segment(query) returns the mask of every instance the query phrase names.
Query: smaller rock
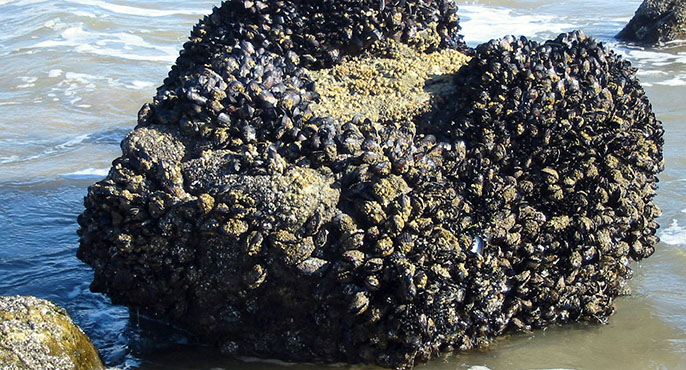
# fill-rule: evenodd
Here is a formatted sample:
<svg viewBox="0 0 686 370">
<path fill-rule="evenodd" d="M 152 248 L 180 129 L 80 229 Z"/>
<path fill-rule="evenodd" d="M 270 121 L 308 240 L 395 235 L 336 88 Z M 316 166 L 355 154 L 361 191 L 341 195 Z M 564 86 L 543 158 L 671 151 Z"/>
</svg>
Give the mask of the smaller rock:
<svg viewBox="0 0 686 370">
<path fill-rule="evenodd" d="M 632 19 L 623 30 L 616 35 L 617 39 L 636 42 L 644 44 L 657 44 L 680 39 L 686 39 L 686 3 L 680 0 L 645 0 L 640 6 Z"/>
<path fill-rule="evenodd" d="M 80 328 L 75 325 L 65 310 L 46 300 L 33 297 L 15 296 L 11 297 L 0 297 L 0 369 L 53 369 L 58 370 L 65 369 L 105 369 L 96 350 L 90 340 Z"/>
</svg>

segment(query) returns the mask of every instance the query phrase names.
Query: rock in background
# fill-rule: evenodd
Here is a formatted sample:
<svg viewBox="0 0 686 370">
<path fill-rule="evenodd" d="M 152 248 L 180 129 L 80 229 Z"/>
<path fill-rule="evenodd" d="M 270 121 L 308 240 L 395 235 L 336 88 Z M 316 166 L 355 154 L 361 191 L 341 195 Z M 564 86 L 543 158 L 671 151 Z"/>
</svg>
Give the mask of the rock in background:
<svg viewBox="0 0 686 370">
<path fill-rule="evenodd" d="M 686 2 L 679 0 L 645 0 L 640 6 L 632 19 L 627 25 L 616 37 L 621 40 L 631 41 L 646 44 L 659 44 L 675 40 L 686 39 Z"/>
<path fill-rule="evenodd" d="M 659 210 L 652 202 L 662 161 L 662 130 L 629 63 L 582 33 L 569 33 L 542 44 L 509 36 L 477 47 L 470 61 L 462 54 L 456 9 L 451 1 L 233 1 L 227 1 L 197 25 L 155 99 L 140 110 L 138 126 L 122 141 L 122 156 L 115 160 L 107 178 L 90 187 L 80 221 L 79 257 L 94 268 L 93 290 L 108 294 L 114 303 L 142 309 L 181 325 L 226 353 L 296 361 L 365 362 L 403 369 L 447 351 L 476 348 L 509 330 L 528 330 L 576 320 L 605 321 L 631 273 L 630 264 L 652 254 Z"/>
<path fill-rule="evenodd" d="M 29 369 L 33 370 L 52 369 L 58 370 L 93 369 L 105 369 L 96 350 L 90 340 L 79 327 L 74 324 L 65 310 L 46 300 L 30 297 L 16 296 L 12 297 L 0 297 L 0 369 Z"/>
</svg>

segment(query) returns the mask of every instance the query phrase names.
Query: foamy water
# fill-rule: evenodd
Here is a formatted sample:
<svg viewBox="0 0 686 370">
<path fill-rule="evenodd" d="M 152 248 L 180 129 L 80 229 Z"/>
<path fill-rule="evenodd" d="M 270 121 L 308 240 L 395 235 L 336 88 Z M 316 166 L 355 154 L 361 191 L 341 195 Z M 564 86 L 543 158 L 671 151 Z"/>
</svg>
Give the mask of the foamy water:
<svg viewBox="0 0 686 370">
<path fill-rule="evenodd" d="M 674 246 L 686 247 L 686 227 L 679 224 L 679 221 L 673 218 L 669 226 L 665 225 L 663 230 L 660 234 L 661 241 L 666 244 Z"/>
<path fill-rule="evenodd" d="M 48 298 L 66 307 L 97 345 L 106 363 L 115 368 L 176 369 L 322 369 L 317 365 L 228 360 L 205 348 L 194 346 L 180 333 L 122 307 L 112 306 L 105 296 L 89 293 L 90 269 L 76 259 L 76 216 L 83 210 L 82 200 L 88 186 L 107 175 L 111 161 L 120 153 L 119 142 L 135 124 L 138 108 L 152 97 L 174 61 L 193 24 L 220 2 L 183 0 L 174 2 L 151 0 L 113 1 L 87 0 L 0 0 L 0 66 L 0 192 L 0 295 L 27 294 Z M 686 42 L 674 42 L 655 49 L 623 44 L 611 39 L 632 16 L 641 1 L 631 0 L 546 2 L 541 0 L 486 0 L 482 1 L 458 1 L 465 39 L 471 46 L 509 34 L 543 40 L 579 28 L 596 37 L 632 62 L 660 120 L 664 121 L 666 170 L 661 176 L 657 202 L 663 210 L 658 234 L 662 239 L 654 256 L 637 265 L 632 296 L 618 299 L 617 312 L 606 326 L 580 324 L 512 337 L 496 343 L 489 351 L 447 357 L 421 367 L 427 369 L 686 369 L 686 241 L 686 104 Z M 339 365 L 332 368 L 365 369 L 370 367 Z"/>
<path fill-rule="evenodd" d="M 560 22 L 559 18 L 551 14 L 534 14 L 517 12 L 514 9 L 479 5 L 461 5 L 460 10 L 462 33 L 466 42 L 471 46 L 508 35 L 524 35 L 528 38 L 534 39 L 569 31 L 575 29 L 575 25 L 571 23 Z"/>
</svg>

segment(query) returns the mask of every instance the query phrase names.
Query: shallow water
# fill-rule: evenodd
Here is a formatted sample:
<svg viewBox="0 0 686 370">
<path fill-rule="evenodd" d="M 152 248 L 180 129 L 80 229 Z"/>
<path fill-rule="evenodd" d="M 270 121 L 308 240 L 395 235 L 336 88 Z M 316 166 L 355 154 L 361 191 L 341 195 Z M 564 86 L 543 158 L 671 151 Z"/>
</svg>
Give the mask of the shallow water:
<svg viewBox="0 0 686 370">
<path fill-rule="evenodd" d="M 82 199 L 90 184 L 105 176 L 111 160 L 119 154 L 119 141 L 135 124 L 136 114 L 141 105 L 152 97 L 178 53 L 194 22 L 219 2 L 203 0 L 166 2 L 155 0 L 108 1 L 92 0 L 0 0 L 0 107 L 0 285 L 0 295 L 23 294 L 48 298 L 67 308 L 76 321 L 90 335 L 108 366 L 120 368 L 166 369 L 320 369 L 321 365 L 289 365 L 272 362 L 224 359 L 211 350 L 189 344 L 183 335 L 127 309 L 111 305 L 106 297 L 88 292 L 91 270 L 74 257 L 78 243 L 76 217 L 82 210 Z M 418 368 L 433 369 L 686 369 L 686 228 L 686 106 L 682 103 L 686 94 L 686 43 L 673 43 L 657 49 L 646 49 L 618 43 L 611 39 L 629 19 L 641 1 L 601 1 L 573 0 L 562 2 L 535 0 L 497 0 L 489 1 L 459 1 L 465 39 L 472 45 L 511 33 L 542 40 L 579 27 L 627 57 L 639 70 L 639 76 L 659 118 L 664 122 L 666 171 L 662 173 L 657 202 L 663 209 L 659 234 L 662 238 L 655 255 L 636 266 L 636 275 L 631 284 L 635 294 L 617 300 L 617 312 L 607 325 L 580 324 L 502 338 L 486 351 L 444 357 Z M 330 368 L 369 369 L 373 367 L 338 365 Z"/>
</svg>

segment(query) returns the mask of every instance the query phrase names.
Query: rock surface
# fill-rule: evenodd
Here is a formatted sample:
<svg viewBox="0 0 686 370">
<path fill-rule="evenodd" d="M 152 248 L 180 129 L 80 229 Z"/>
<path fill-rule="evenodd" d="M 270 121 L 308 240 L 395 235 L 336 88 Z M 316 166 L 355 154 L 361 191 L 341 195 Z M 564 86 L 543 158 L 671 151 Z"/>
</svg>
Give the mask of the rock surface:
<svg viewBox="0 0 686 370">
<path fill-rule="evenodd" d="M 46 300 L 33 297 L 13 296 L 15 297 L 0 297 L 0 369 L 30 369 L 34 370 L 53 369 L 57 370 L 88 369 L 105 369 L 96 350 L 90 340 L 79 327 L 74 324 L 65 310 Z"/>
<path fill-rule="evenodd" d="M 138 126 L 122 141 L 122 156 L 115 160 L 107 178 L 90 187 L 81 217 L 79 257 L 94 268 L 93 290 L 108 294 L 115 303 L 142 309 L 186 327 L 227 354 L 301 361 L 364 362 L 405 369 L 444 352 L 481 347 L 508 330 L 528 330 L 576 320 L 605 321 L 631 273 L 630 264 L 652 254 L 659 210 L 652 202 L 662 161 L 662 130 L 629 63 L 581 33 L 564 34 L 543 44 L 510 36 L 477 47 L 471 58 L 459 54 L 458 18 L 452 1 L 232 1 L 227 1 L 197 25 L 155 99 L 140 110 Z"/>
<path fill-rule="evenodd" d="M 633 18 L 621 32 L 616 35 L 617 39 L 636 42 L 644 44 L 658 44 L 675 40 L 682 40 L 686 39 L 686 2 L 679 0 L 644 0 L 636 12 Z"/>
</svg>

